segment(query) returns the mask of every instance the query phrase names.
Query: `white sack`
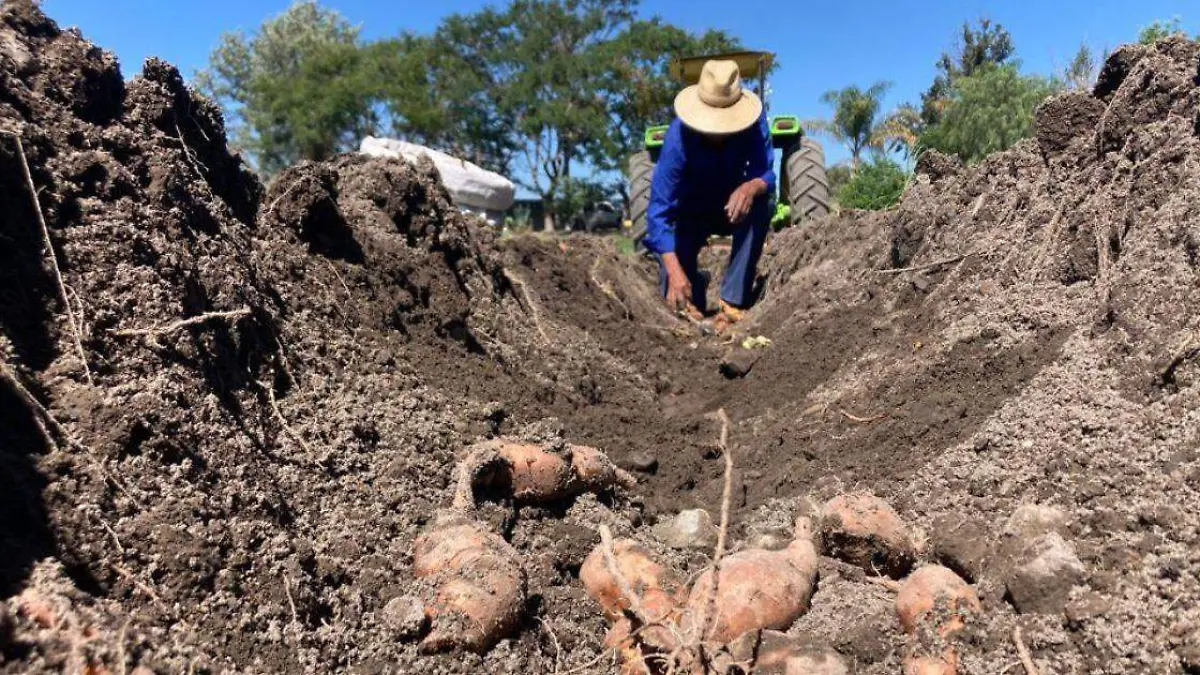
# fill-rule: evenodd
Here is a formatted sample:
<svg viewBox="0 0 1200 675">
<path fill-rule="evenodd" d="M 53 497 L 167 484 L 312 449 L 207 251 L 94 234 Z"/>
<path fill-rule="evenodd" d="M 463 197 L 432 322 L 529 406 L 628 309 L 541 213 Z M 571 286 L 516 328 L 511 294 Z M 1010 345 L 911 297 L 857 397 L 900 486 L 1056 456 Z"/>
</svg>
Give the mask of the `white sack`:
<svg viewBox="0 0 1200 675">
<path fill-rule="evenodd" d="M 393 158 L 403 157 L 411 161 L 426 155 L 435 165 L 447 190 L 457 206 L 467 209 L 490 212 L 505 211 L 512 206 L 515 196 L 515 185 L 504 176 L 486 170 L 472 163 L 420 145 L 392 139 L 368 137 L 361 142 L 360 152 L 370 156 Z"/>
</svg>

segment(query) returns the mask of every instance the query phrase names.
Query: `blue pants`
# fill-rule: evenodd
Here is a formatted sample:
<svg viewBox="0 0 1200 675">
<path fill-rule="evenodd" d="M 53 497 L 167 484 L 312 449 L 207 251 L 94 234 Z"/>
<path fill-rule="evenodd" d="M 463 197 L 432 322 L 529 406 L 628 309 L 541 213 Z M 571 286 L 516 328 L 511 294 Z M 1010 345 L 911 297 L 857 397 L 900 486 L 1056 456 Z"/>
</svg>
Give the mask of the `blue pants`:
<svg viewBox="0 0 1200 675">
<path fill-rule="evenodd" d="M 769 228 L 769 200 L 763 197 L 756 200 L 750 212 L 738 226 L 730 224 L 723 211 L 705 215 L 680 213 L 675 234 L 676 248 L 675 252 L 692 286 L 692 302 L 700 310 L 706 309 L 707 279 L 699 273 L 697 257 L 711 235 L 732 235 L 732 246 L 720 290 L 720 298 L 734 307 L 745 308 L 753 301 L 753 288 L 757 273 L 757 266 Z M 660 255 L 659 260 L 660 293 L 665 297 L 667 290 L 667 272 Z"/>
</svg>

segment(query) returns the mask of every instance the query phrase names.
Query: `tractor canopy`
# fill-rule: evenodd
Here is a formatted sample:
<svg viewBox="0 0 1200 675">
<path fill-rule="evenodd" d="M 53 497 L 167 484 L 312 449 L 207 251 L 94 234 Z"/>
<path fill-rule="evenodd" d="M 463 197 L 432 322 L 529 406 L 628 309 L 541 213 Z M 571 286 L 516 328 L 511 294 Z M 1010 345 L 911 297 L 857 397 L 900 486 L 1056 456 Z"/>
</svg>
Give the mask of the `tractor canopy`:
<svg viewBox="0 0 1200 675">
<path fill-rule="evenodd" d="M 669 72 L 675 78 L 689 85 L 697 83 L 705 62 L 712 60 L 730 60 L 736 62 L 742 78 L 747 80 L 761 78 L 769 71 L 774 59 L 774 54 L 769 52 L 753 51 L 742 51 L 718 54 L 678 58 L 671 63 Z"/>
</svg>

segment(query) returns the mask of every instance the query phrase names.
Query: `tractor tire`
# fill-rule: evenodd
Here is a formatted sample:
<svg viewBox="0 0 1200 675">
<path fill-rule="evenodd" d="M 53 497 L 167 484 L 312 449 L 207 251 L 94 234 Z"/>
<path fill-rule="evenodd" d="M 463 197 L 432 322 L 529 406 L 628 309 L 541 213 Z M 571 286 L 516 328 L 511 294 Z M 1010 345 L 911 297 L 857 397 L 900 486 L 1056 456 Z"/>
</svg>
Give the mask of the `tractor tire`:
<svg viewBox="0 0 1200 675">
<path fill-rule="evenodd" d="M 629 217 L 632 223 L 632 235 L 635 243 L 640 242 L 646 233 L 647 223 L 647 215 L 650 199 L 651 185 L 655 164 L 649 152 L 643 151 L 631 156 L 628 163 L 629 177 L 628 185 L 629 205 Z"/>
<path fill-rule="evenodd" d="M 801 139 L 800 144 L 784 158 L 783 175 L 787 201 L 791 209 L 791 224 L 796 225 L 802 222 L 824 216 L 830 213 L 830 190 L 825 165 L 823 147 L 817 142 L 806 137 Z"/>
</svg>

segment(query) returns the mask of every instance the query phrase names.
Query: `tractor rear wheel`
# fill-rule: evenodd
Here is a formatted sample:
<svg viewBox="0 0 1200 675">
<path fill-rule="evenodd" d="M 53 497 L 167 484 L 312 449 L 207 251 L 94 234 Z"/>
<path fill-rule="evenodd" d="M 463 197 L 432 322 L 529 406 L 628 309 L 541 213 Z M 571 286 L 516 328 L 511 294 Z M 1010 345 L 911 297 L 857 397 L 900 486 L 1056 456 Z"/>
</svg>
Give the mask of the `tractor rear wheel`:
<svg viewBox="0 0 1200 675">
<path fill-rule="evenodd" d="M 823 147 L 817 142 L 805 136 L 795 148 L 784 157 L 783 174 L 787 200 L 791 210 L 791 224 L 795 225 L 799 223 L 826 215 L 830 212 L 830 193 L 828 179 L 826 173 Z"/>
<path fill-rule="evenodd" d="M 640 242 L 646 233 L 647 221 L 647 215 L 650 199 L 651 185 L 655 164 L 649 152 L 643 151 L 631 156 L 628 163 L 629 177 L 628 185 L 629 205 L 630 210 L 629 217 L 632 223 L 632 235 L 635 242 Z"/>
</svg>

